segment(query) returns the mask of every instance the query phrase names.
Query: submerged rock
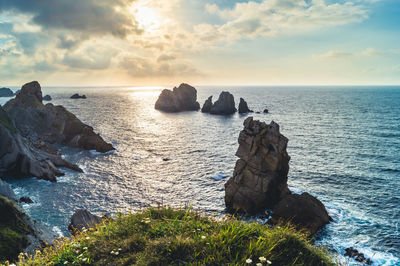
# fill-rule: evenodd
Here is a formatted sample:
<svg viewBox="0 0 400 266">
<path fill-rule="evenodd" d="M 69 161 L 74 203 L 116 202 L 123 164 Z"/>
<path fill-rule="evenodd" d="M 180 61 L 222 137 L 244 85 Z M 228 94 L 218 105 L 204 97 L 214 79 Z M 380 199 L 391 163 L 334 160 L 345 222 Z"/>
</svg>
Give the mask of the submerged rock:
<svg viewBox="0 0 400 266">
<path fill-rule="evenodd" d="M 7 88 L 3 88 L 5 87 L 1 88 L 0 89 L 0 97 L 13 97 L 14 95 L 13 91 L 11 89 Z"/>
<path fill-rule="evenodd" d="M 53 98 L 49 95 L 45 95 L 43 98 L 43 101 L 51 101 L 52 99 Z"/>
<path fill-rule="evenodd" d="M 277 223 L 280 221 L 289 222 L 299 227 L 299 228 L 303 228 L 310 232 L 311 236 L 312 235 L 316 234 L 319 229 L 332 220 L 322 202 L 317 199 L 308 193 L 304 193 L 300 195 L 296 194 L 287 195 L 275 206 L 271 221 L 273 223 Z"/>
<path fill-rule="evenodd" d="M 211 110 L 213 104 L 212 101 L 212 96 L 210 96 L 205 102 L 203 105 L 202 110 L 201 108 L 201 112 L 205 113 L 209 113 Z"/>
<path fill-rule="evenodd" d="M 80 95 L 77 93 L 73 95 L 69 98 L 74 99 L 86 99 L 87 98 L 86 95 Z"/>
<path fill-rule="evenodd" d="M 201 108 L 197 100 L 197 92 L 195 88 L 187 84 L 183 83 L 177 88 L 176 86 L 173 91 L 165 89 L 162 91 L 158 99 L 155 104 L 155 109 L 162 111 L 169 112 L 193 111 L 197 111 Z"/>
<path fill-rule="evenodd" d="M 244 129 L 240 132 L 239 139 L 239 147 L 236 153 L 239 159 L 236 163 L 233 175 L 225 185 L 225 200 L 226 206 L 230 209 L 251 213 L 255 213 L 263 210 L 267 208 L 271 208 L 290 192 L 287 185 L 287 176 L 289 169 L 289 162 L 290 158 L 286 151 L 288 139 L 280 133 L 278 124 L 272 122 L 268 125 L 259 121 L 254 121 L 252 116 L 244 120 Z"/>
<path fill-rule="evenodd" d="M 71 220 L 71 221 L 68 227 L 69 231 L 73 234 L 77 231 L 82 231 L 84 227 L 85 228 L 88 229 L 94 227 L 98 224 L 102 222 L 102 218 L 98 216 L 94 215 L 87 210 L 79 209 L 72 215 Z"/>
<path fill-rule="evenodd" d="M 240 114 L 252 112 L 254 112 L 248 108 L 248 105 L 246 101 L 242 98 L 240 98 L 239 108 L 238 109 Z"/>
<path fill-rule="evenodd" d="M 227 115 L 234 114 L 237 110 L 235 106 L 234 96 L 228 92 L 222 92 L 219 96 L 218 100 L 213 104 L 210 110 L 211 115 L 212 114 L 221 115 Z"/>
<path fill-rule="evenodd" d="M 20 203 L 25 203 L 30 204 L 34 203 L 33 200 L 28 197 L 21 197 L 19 200 Z"/>
<path fill-rule="evenodd" d="M 114 149 L 112 145 L 105 142 L 99 134 L 94 133 L 93 128 L 83 123 L 74 115 L 61 106 L 55 106 L 50 103 L 44 105 L 42 102 L 42 91 L 39 83 L 35 81 L 23 86 L 20 93 L 16 97 L 5 104 L 4 108 L 13 121 L 16 127 L 23 137 L 27 138 L 33 143 L 39 141 L 43 141 L 47 143 L 58 143 L 64 145 L 90 150 L 95 150 L 99 152 L 106 152 Z"/>
</svg>

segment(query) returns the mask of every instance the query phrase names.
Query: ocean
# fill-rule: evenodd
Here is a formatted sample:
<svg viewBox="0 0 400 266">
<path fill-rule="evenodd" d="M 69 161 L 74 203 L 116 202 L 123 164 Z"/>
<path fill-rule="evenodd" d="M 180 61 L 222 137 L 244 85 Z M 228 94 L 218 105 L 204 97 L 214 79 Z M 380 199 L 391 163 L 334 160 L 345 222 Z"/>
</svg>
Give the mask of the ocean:
<svg viewBox="0 0 400 266">
<path fill-rule="evenodd" d="M 106 154 L 60 147 L 68 160 L 76 163 L 84 169 L 84 173 L 77 173 L 67 170 L 65 176 L 60 178 L 58 184 L 34 179 L 9 180 L 17 195 L 31 197 L 35 203 L 23 206 L 32 217 L 53 229 L 57 234 L 68 235 L 67 227 L 71 216 L 76 209 L 85 208 L 96 214 L 136 211 L 151 205 L 191 206 L 208 214 L 220 216 L 225 213 L 224 198 L 224 184 L 232 174 L 236 160 L 235 153 L 238 147 L 237 139 L 247 116 L 269 123 L 273 120 L 279 124 L 283 135 L 289 138 L 288 152 L 291 157 L 288 183 L 291 190 L 297 193 L 306 191 L 318 198 L 325 204 L 334 221 L 325 227 L 316 237 L 316 241 L 342 256 L 346 247 L 354 247 L 373 260 L 375 265 L 400 265 L 400 87 L 216 87 L 197 87 L 200 105 L 212 94 L 214 102 L 222 90 L 230 91 L 234 95 L 237 105 L 241 96 L 248 102 L 250 109 L 261 112 L 246 115 L 216 116 L 199 112 L 163 113 L 153 109 L 161 87 L 43 88 L 43 92 L 53 97 L 52 103 L 64 106 L 84 122 L 90 125 L 116 147 L 117 151 Z M 75 93 L 87 94 L 88 100 L 73 100 L 68 98 Z M 356 262 L 340 256 L 342 261 L 352 264 Z M 7 98 L 0 98 L 0 103 L 4 104 Z M 269 110 L 268 114 L 261 113 L 265 108 Z"/>
</svg>

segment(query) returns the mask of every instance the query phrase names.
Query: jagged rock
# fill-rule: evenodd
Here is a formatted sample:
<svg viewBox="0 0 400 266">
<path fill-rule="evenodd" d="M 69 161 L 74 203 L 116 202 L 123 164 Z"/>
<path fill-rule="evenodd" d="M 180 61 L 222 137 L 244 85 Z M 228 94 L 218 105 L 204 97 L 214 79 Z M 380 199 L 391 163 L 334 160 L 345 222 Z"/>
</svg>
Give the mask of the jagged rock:
<svg viewBox="0 0 400 266">
<path fill-rule="evenodd" d="M 34 203 L 33 200 L 28 197 L 21 197 L 19 200 L 20 203 L 25 203 L 30 204 Z"/>
<path fill-rule="evenodd" d="M 102 222 L 102 218 L 98 216 L 94 215 L 87 210 L 79 209 L 81 210 L 78 210 L 72 215 L 70 224 L 69 224 L 68 228 L 70 232 L 74 234 L 77 231 L 82 231 L 83 227 L 87 229 L 93 227 Z"/>
<path fill-rule="evenodd" d="M 5 104 L 4 108 L 13 121 L 20 134 L 24 137 L 28 139 L 33 143 L 39 141 L 43 141 L 47 143 L 57 143 L 73 147 L 82 148 L 88 150 L 95 150 L 99 152 L 106 152 L 114 149 L 112 145 L 105 142 L 100 135 L 94 133 L 93 128 L 83 123 L 74 115 L 61 106 L 55 106 L 50 103 L 44 105 L 42 102 L 42 91 L 39 83 L 34 81 L 23 86 L 20 93 L 16 97 Z"/>
<path fill-rule="evenodd" d="M 26 177 L 33 176 L 43 180 L 56 181 L 56 176 L 61 176 L 64 174 L 56 168 L 59 167 L 66 167 L 78 171 L 82 171 L 79 167 L 65 160 L 59 155 L 50 154 L 44 151 L 37 149 L 28 141 L 19 134 L 13 123 L 4 110 L 0 106 L 0 174 L 8 174 L 19 177 Z"/>
<path fill-rule="evenodd" d="M 5 87 L 1 88 L 0 89 L 0 97 L 13 97 L 14 95 L 13 91 L 11 89 L 7 88 L 3 88 Z"/>
<path fill-rule="evenodd" d="M 269 114 L 269 110 L 268 109 L 264 109 L 263 113 L 267 114 L 268 112 Z"/>
<path fill-rule="evenodd" d="M 33 251 L 37 249 L 37 248 L 46 244 L 52 244 L 56 236 L 51 232 L 25 214 L 24 210 L 16 203 L 0 195 L 0 226 L 3 230 L 0 230 L 0 238 L 2 242 L 0 246 L 0 261 L 10 260 L 11 261 L 15 261 L 21 252 L 26 252 L 32 255 Z"/>
<path fill-rule="evenodd" d="M 45 95 L 43 98 L 43 101 L 51 101 L 52 99 L 53 98 L 49 95 Z"/>
<path fill-rule="evenodd" d="M 86 99 L 87 98 L 86 95 L 80 95 L 77 93 L 73 95 L 69 98 L 74 99 Z"/>
<path fill-rule="evenodd" d="M 322 202 L 317 199 L 308 193 L 304 193 L 300 195 L 296 194 L 286 195 L 275 207 L 274 212 L 272 216 L 271 223 L 277 223 L 280 221 L 289 222 L 298 227 L 306 229 L 312 235 L 316 234 L 319 229 L 332 220 Z"/>
<path fill-rule="evenodd" d="M 222 92 L 219 96 L 218 100 L 214 103 L 210 110 L 211 115 L 212 114 L 221 115 L 227 115 L 234 114 L 237 110 L 235 106 L 234 96 L 228 92 Z"/>
<path fill-rule="evenodd" d="M 248 108 L 248 105 L 246 101 L 242 98 L 240 98 L 239 108 L 238 109 L 240 114 L 252 112 L 254 112 Z"/>
<path fill-rule="evenodd" d="M 210 96 L 205 102 L 201 110 L 201 112 L 205 113 L 209 113 L 211 110 L 213 104 L 212 101 L 212 96 Z"/>
<path fill-rule="evenodd" d="M 352 247 L 345 249 L 346 253 L 343 255 L 352 258 L 357 261 L 363 264 L 370 265 L 372 264 L 372 260 L 368 258 L 366 258 L 364 254 L 360 252 L 356 249 Z"/>
<path fill-rule="evenodd" d="M 239 136 L 239 147 L 236 153 L 239 159 L 236 163 L 233 175 L 225 185 L 225 203 L 228 208 L 238 211 L 243 211 L 249 213 L 255 213 L 263 210 L 267 208 L 271 208 L 290 192 L 287 185 L 287 176 L 289 169 L 289 162 L 290 158 L 286 150 L 288 139 L 281 134 L 279 130 L 279 125 L 273 122 L 268 125 L 259 121 L 254 121 L 252 116 L 244 120 L 244 129 Z"/>
<path fill-rule="evenodd" d="M 15 194 L 10 185 L 6 182 L 0 179 L 0 195 L 3 196 L 8 199 L 15 201 L 17 201 L 17 198 Z"/>
<path fill-rule="evenodd" d="M 197 92 L 195 88 L 187 84 L 183 83 L 177 88 L 176 86 L 173 91 L 165 89 L 162 91 L 158 99 L 155 104 L 155 109 L 167 112 L 195 111 L 197 111 L 201 108 L 197 100 Z"/>
</svg>

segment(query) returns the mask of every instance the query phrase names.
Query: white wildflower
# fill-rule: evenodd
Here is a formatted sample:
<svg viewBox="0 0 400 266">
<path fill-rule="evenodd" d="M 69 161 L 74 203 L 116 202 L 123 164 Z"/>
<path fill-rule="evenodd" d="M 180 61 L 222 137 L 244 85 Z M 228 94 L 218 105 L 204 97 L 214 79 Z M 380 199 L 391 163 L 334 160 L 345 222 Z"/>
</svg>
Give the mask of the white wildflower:
<svg viewBox="0 0 400 266">
<path fill-rule="evenodd" d="M 261 262 L 265 262 L 266 260 L 266 258 L 262 256 L 263 257 L 259 257 L 259 261 Z"/>
<path fill-rule="evenodd" d="M 87 247 L 82 248 L 85 250 L 86 250 L 89 248 Z"/>
<path fill-rule="evenodd" d="M 273 263 L 269 260 L 267 260 L 267 264 L 271 264 Z"/>
<path fill-rule="evenodd" d="M 207 237 L 203 235 L 203 236 L 200 237 L 203 239 L 205 239 Z"/>
<path fill-rule="evenodd" d="M 87 238 L 86 236 L 86 240 L 90 240 L 90 239 L 89 235 Z"/>
<path fill-rule="evenodd" d="M 252 263 L 252 259 L 248 259 L 244 262 L 246 262 L 246 264 L 251 264 Z"/>
<path fill-rule="evenodd" d="M 68 261 L 66 261 L 65 260 L 64 265 L 67 265 L 68 263 Z"/>
<path fill-rule="evenodd" d="M 262 263 L 257 263 L 256 266 L 262 266 Z"/>
</svg>

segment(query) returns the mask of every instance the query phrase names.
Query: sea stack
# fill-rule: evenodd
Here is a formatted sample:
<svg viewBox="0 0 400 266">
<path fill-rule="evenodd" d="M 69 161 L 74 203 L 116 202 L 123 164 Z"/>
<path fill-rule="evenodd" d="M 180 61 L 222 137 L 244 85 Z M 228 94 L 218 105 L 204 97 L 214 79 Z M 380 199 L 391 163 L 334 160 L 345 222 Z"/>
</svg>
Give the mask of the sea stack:
<svg viewBox="0 0 400 266">
<path fill-rule="evenodd" d="M 13 97 L 14 95 L 13 91 L 11 89 L 3 87 L 4 88 L 0 88 L 0 97 Z"/>
<path fill-rule="evenodd" d="M 248 113 L 253 112 L 253 111 L 249 109 L 247 102 L 242 98 L 240 98 L 240 101 L 238 110 L 240 114 Z"/>
<path fill-rule="evenodd" d="M 201 112 L 205 113 L 209 113 L 211 110 L 213 104 L 212 101 L 212 96 L 210 96 L 205 102 L 201 110 Z"/>
<path fill-rule="evenodd" d="M 162 91 L 158 99 L 155 104 L 155 109 L 166 112 L 170 112 L 193 111 L 197 111 L 200 109 L 200 105 L 197 101 L 197 90 L 193 87 L 187 84 L 183 83 L 178 87 L 174 87 L 173 91 L 165 89 Z"/>
<path fill-rule="evenodd" d="M 234 96 L 231 93 L 227 92 L 221 92 L 218 99 L 212 106 L 210 110 L 211 115 L 212 114 L 219 115 L 229 115 L 234 114 L 237 110 L 235 106 Z"/>
</svg>

